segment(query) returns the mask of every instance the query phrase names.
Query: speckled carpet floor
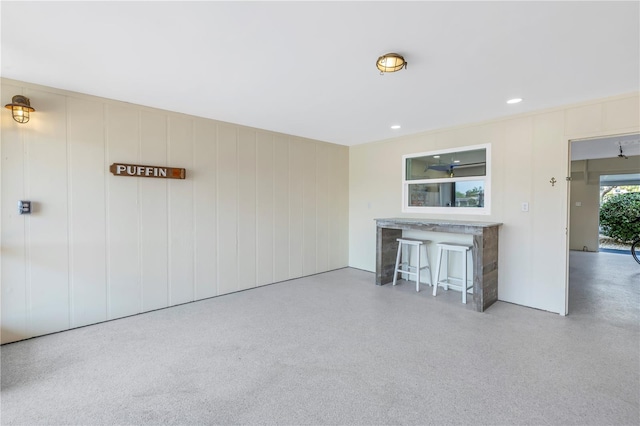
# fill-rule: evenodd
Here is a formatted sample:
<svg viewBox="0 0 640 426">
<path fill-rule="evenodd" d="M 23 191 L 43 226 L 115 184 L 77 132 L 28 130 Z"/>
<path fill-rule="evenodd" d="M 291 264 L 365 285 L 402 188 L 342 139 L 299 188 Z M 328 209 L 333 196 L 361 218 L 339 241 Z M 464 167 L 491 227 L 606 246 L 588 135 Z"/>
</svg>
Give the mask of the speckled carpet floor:
<svg viewBox="0 0 640 426">
<path fill-rule="evenodd" d="M 349 268 L 2 346 L 1 350 L 1 425 L 93 425 L 228 424 L 333 425 L 349 424 L 588 425 L 638 425 L 640 421 L 640 268 L 629 255 L 571 252 L 570 316 L 564 316 L 499 302 L 480 315 L 459 304 L 459 293 L 451 292 L 432 297 L 429 290 L 416 293 L 412 284 L 374 286 L 374 274 Z"/>
</svg>

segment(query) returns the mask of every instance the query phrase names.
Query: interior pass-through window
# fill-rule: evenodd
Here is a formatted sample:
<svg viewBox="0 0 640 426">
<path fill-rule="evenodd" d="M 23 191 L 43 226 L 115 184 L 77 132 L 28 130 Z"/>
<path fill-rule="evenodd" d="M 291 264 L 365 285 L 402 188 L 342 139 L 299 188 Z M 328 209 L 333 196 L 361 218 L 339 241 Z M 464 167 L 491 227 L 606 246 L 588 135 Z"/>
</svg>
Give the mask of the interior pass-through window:
<svg viewBox="0 0 640 426">
<path fill-rule="evenodd" d="M 490 214 L 490 144 L 485 144 L 448 150 L 444 150 L 411 154 L 403 156 L 403 212 L 447 212 L 473 214 Z"/>
</svg>

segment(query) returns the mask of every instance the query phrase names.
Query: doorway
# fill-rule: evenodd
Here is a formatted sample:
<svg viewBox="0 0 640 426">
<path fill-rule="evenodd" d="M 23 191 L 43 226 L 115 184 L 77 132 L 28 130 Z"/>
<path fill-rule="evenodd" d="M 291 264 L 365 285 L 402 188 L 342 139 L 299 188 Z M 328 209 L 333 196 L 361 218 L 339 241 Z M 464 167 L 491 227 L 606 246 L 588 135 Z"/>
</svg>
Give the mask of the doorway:
<svg viewBox="0 0 640 426">
<path fill-rule="evenodd" d="M 568 216 L 567 236 L 569 253 L 568 258 L 566 288 L 566 314 L 570 311 L 571 291 L 568 284 L 576 285 L 576 280 L 570 276 L 575 269 L 572 263 L 577 256 L 571 256 L 571 252 L 592 252 L 594 257 L 600 253 L 600 230 L 601 179 L 613 186 L 614 183 L 640 183 L 640 134 L 635 133 L 623 135 L 617 135 L 587 139 L 571 140 L 569 149 L 570 167 L 570 185 L 568 185 Z M 595 299 L 585 303 L 598 303 Z M 594 297 L 596 293 L 586 292 Z M 629 175 L 625 181 L 624 175 Z"/>
</svg>

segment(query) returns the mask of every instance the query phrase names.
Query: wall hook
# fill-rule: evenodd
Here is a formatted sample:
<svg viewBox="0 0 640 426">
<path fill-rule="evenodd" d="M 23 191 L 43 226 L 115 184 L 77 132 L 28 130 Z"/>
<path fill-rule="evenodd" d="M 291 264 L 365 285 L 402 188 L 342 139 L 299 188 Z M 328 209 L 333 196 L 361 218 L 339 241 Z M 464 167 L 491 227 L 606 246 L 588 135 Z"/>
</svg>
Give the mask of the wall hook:
<svg viewBox="0 0 640 426">
<path fill-rule="evenodd" d="M 549 181 L 553 187 L 554 185 L 555 187 L 555 183 L 558 181 L 554 178 L 556 177 L 552 177 L 550 181 Z"/>
</svg>

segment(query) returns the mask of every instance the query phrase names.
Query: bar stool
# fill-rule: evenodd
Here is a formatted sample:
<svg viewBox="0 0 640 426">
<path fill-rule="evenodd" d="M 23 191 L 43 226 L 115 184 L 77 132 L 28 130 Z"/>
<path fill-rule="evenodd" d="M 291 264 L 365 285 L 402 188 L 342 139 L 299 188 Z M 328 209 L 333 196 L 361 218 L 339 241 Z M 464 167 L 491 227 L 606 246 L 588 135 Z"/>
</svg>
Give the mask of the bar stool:
<svg viewBox="0 0 640 426">
<path fill-rule="evenodd" d="M 427 244 L 431 241 L 408 238 L 397 238 L 398 248 L 396 262 L 394 272 L 393 284 L 395 287 L 397 280 L 397 274 L 401 273 L 405 274 L 416 277 L 416 291 L 419 292 L 421 271 L 428 269 L 429 271 L 429 285 L 432 285 L 431 271 L 429 262 Z M 410 266 L 411 251 L 411 247 L 417 247 L 417 259 L 416 266 Z M 425 247 L 426 266 L 420 266 L 421 247 Z M 403 247 L 407 247 L 407 258 L 405 262 L 401 262 Z M 402 268 L 406 266 L 406 270 Z"/>
<path fill-rule="evenodd" d="M 436 273 L 436 282 L 433 289 L 433 296 L 436 296 L 438 286 L 442 287 L 446 290 L 451 287 L 462 292 L 462 303 L 467 304 L 467 292 L 470 288 L 473 294 L 473 281 L 470 286 L 467 282 L 467 268 L 468 264 L 467 259 L 469 253 L 471 253 L 472 246 L 463 244 L 451 243 L 438 243 L 438 253 Z M 449 263 L 449 252 L 457 252 L 462 254 L 463 258 L 462 279 L 449 277 L 448 269 Z M 442 281 L 440 278 L 441 265 L 443 256 L 445 261 L 445 277 Z M 460 285 L 450 282 L 453 280 L 460 282 Z"/>
</svg>

